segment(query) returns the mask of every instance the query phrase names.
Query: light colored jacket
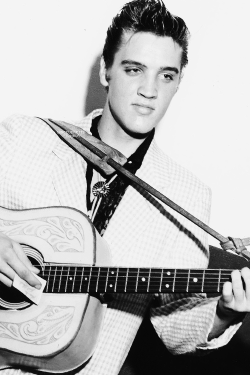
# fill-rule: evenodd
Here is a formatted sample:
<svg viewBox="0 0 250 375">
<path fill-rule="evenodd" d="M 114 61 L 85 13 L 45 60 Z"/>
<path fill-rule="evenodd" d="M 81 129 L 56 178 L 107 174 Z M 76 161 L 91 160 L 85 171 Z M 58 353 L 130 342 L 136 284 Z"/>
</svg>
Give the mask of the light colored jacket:
<svg viewBox="0 0 250 375">
<path fill-rule="evenodd" d="M 13 116 L 1 124 L 0 131 L 0 206 L 13 209 L 19 209 L 62 205 L 76 208 L 86 214 L 86 182 L 85 178 L 86 162 L 63 142 L 50 128 L 39 119 L 22 116 Z M 104 237 L 110 246 L 113 266 L 187 268 L 206 268 L 208 264 L 208 246 L 206 234 L 196 226 L 169 208 L 163 214 L 160 210 L 156 199 L 152 205 L 152 198 L 146 199 L 135 187 L 129 187 L 109 224 Z M 175 353 L 193 352 L 198 348 L 217 347 L 227 342 L 232 334 L 227 331 L 220 337 L 208 343 L 207 336 L 212 326 L 217 303 L 217 299 L 206 300 L 203 295 L 164 294 L 157 296 L 158 306 L 151 309 L 153 323 L 157 332 L 169 350 Z M 116 295 L 107 310 L 102 332 L 95 352 L 89 363 L 80 373 L 84 374 L 117 374 L 127 354 L 151 299 L 150 295 Z M 210 209 L 210 190 L 189 172 L 174 162 L 161 151 L 153 140 L 137 175 L 169 198 L 206 223 L 209 219 Z M 92 118 L 100 114 L 102 110 L 96 110 L 83 120 L 75 124 L 88 131 L 91 125 Z M 6 370 L 8 374 L 16 374 L 15 370 Z"/>
</svg>

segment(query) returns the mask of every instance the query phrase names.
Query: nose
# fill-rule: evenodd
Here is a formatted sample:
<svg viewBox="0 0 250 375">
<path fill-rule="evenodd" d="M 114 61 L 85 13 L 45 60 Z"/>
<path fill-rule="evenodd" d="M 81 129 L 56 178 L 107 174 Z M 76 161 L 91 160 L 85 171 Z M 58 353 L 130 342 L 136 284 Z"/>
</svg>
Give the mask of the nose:
<svg viewBox="0 0 250 375">
<path fill-rule="evenodd" d="M 155 80 L 153 77 L 145 77 L 139 86 L 137 91 L 138 95 L 148 99 L 156 99 L 157 97 L 157 88 Z"/>
</svg>

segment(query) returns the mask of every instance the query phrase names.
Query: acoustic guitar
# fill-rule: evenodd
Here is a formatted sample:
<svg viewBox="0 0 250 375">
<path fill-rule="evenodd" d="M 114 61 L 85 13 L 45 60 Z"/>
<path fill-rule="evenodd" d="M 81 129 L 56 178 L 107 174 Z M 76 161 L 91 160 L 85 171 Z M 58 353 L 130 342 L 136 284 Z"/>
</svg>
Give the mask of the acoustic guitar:
<svg viewBox="0 0 250 375">
<path fill-rule="evenodd" d="M 75 369 L 83 365 L 93 354 L 101 327 L 106 305 L 102 303 L 98 295 L 108 293 L 195 293 L 199 292 L 214 293 L 219 293 L 225 281 L 230 279 L 231 269 L 168 269 L 156 268 L 112 267 L 108 247 L 104 240 L 99 235 L 86 215 L 74 209 L 65 207 L 51 207 L 26 210 L 8 210 L 0 207 L 0 232 L 20 243 L 33 264 L 40 269 L 39 276 L 46 280 L 46 285 L 39 304 L 35 305 L 21 293 L 13 287 L 9 288 L 2 284 L 0 290 L 0 369 L 11 367 L 27 369 L 52 373 L 64 373 Z"/>
</svg>

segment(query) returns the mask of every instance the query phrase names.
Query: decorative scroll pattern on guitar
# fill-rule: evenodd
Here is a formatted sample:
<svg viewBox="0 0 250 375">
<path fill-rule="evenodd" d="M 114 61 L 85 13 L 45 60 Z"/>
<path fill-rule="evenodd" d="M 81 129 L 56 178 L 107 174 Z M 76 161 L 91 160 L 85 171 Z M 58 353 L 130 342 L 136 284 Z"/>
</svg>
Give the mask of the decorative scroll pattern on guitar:
<svg viewBox="0 0 250 375">
<path fill-rule="evenodd" d="M 84 252 L 84 234 L 82 226 L 76 221 L 68 218 L 57 216 L 51 216 L 49 217 L 44 217 L 22 221 L 0 220 L 0 231 L 9 237 L 20 235 L 33 236 L 47 241 L 53 248 L 55 252 Z"/>
<path fill-rule="evenodd" d="M 56 341 L 60 339 L 67 331 L 72 320 L 74 313 L 75 308 L 73 306 L 67 307 L 51 306 L 47 306 L 43 313 L 40 313 L 38 317 L 24 322 L 18 323 L 14 323 L 4 322 L 0 323 L 0 338 L 7 338 L 14 339 L 17 341 L 28 343 L 35 345 L 45 345 Z"/>
</svg>

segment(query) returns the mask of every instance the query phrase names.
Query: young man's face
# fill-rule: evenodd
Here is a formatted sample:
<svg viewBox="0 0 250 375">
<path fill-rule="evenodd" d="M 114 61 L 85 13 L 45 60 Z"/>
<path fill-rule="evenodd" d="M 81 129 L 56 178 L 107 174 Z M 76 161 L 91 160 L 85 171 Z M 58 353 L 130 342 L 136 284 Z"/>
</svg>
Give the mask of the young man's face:
<svg viewBox="0 0 250 375">
<path fill-rule="evenodd" d="M 105 68 L 101 69 L 101 83 L 108 86 L 108 92 L 107 103 L 111 121 L 124 132 L 134 137 L 144 137 L 157 125 L 164 115 L 173 97 L 177 90 L 180 80 L 180 70 L 182 51 L 181 47 L 177 44 L 169 37 L 160 37 L 150 33 L 142 32 L 134 34 L 130 32 L 126 32 L 123 37 L 123 42 L 115 55 L 112 67 L 106 71 Z"/>
</svg>

